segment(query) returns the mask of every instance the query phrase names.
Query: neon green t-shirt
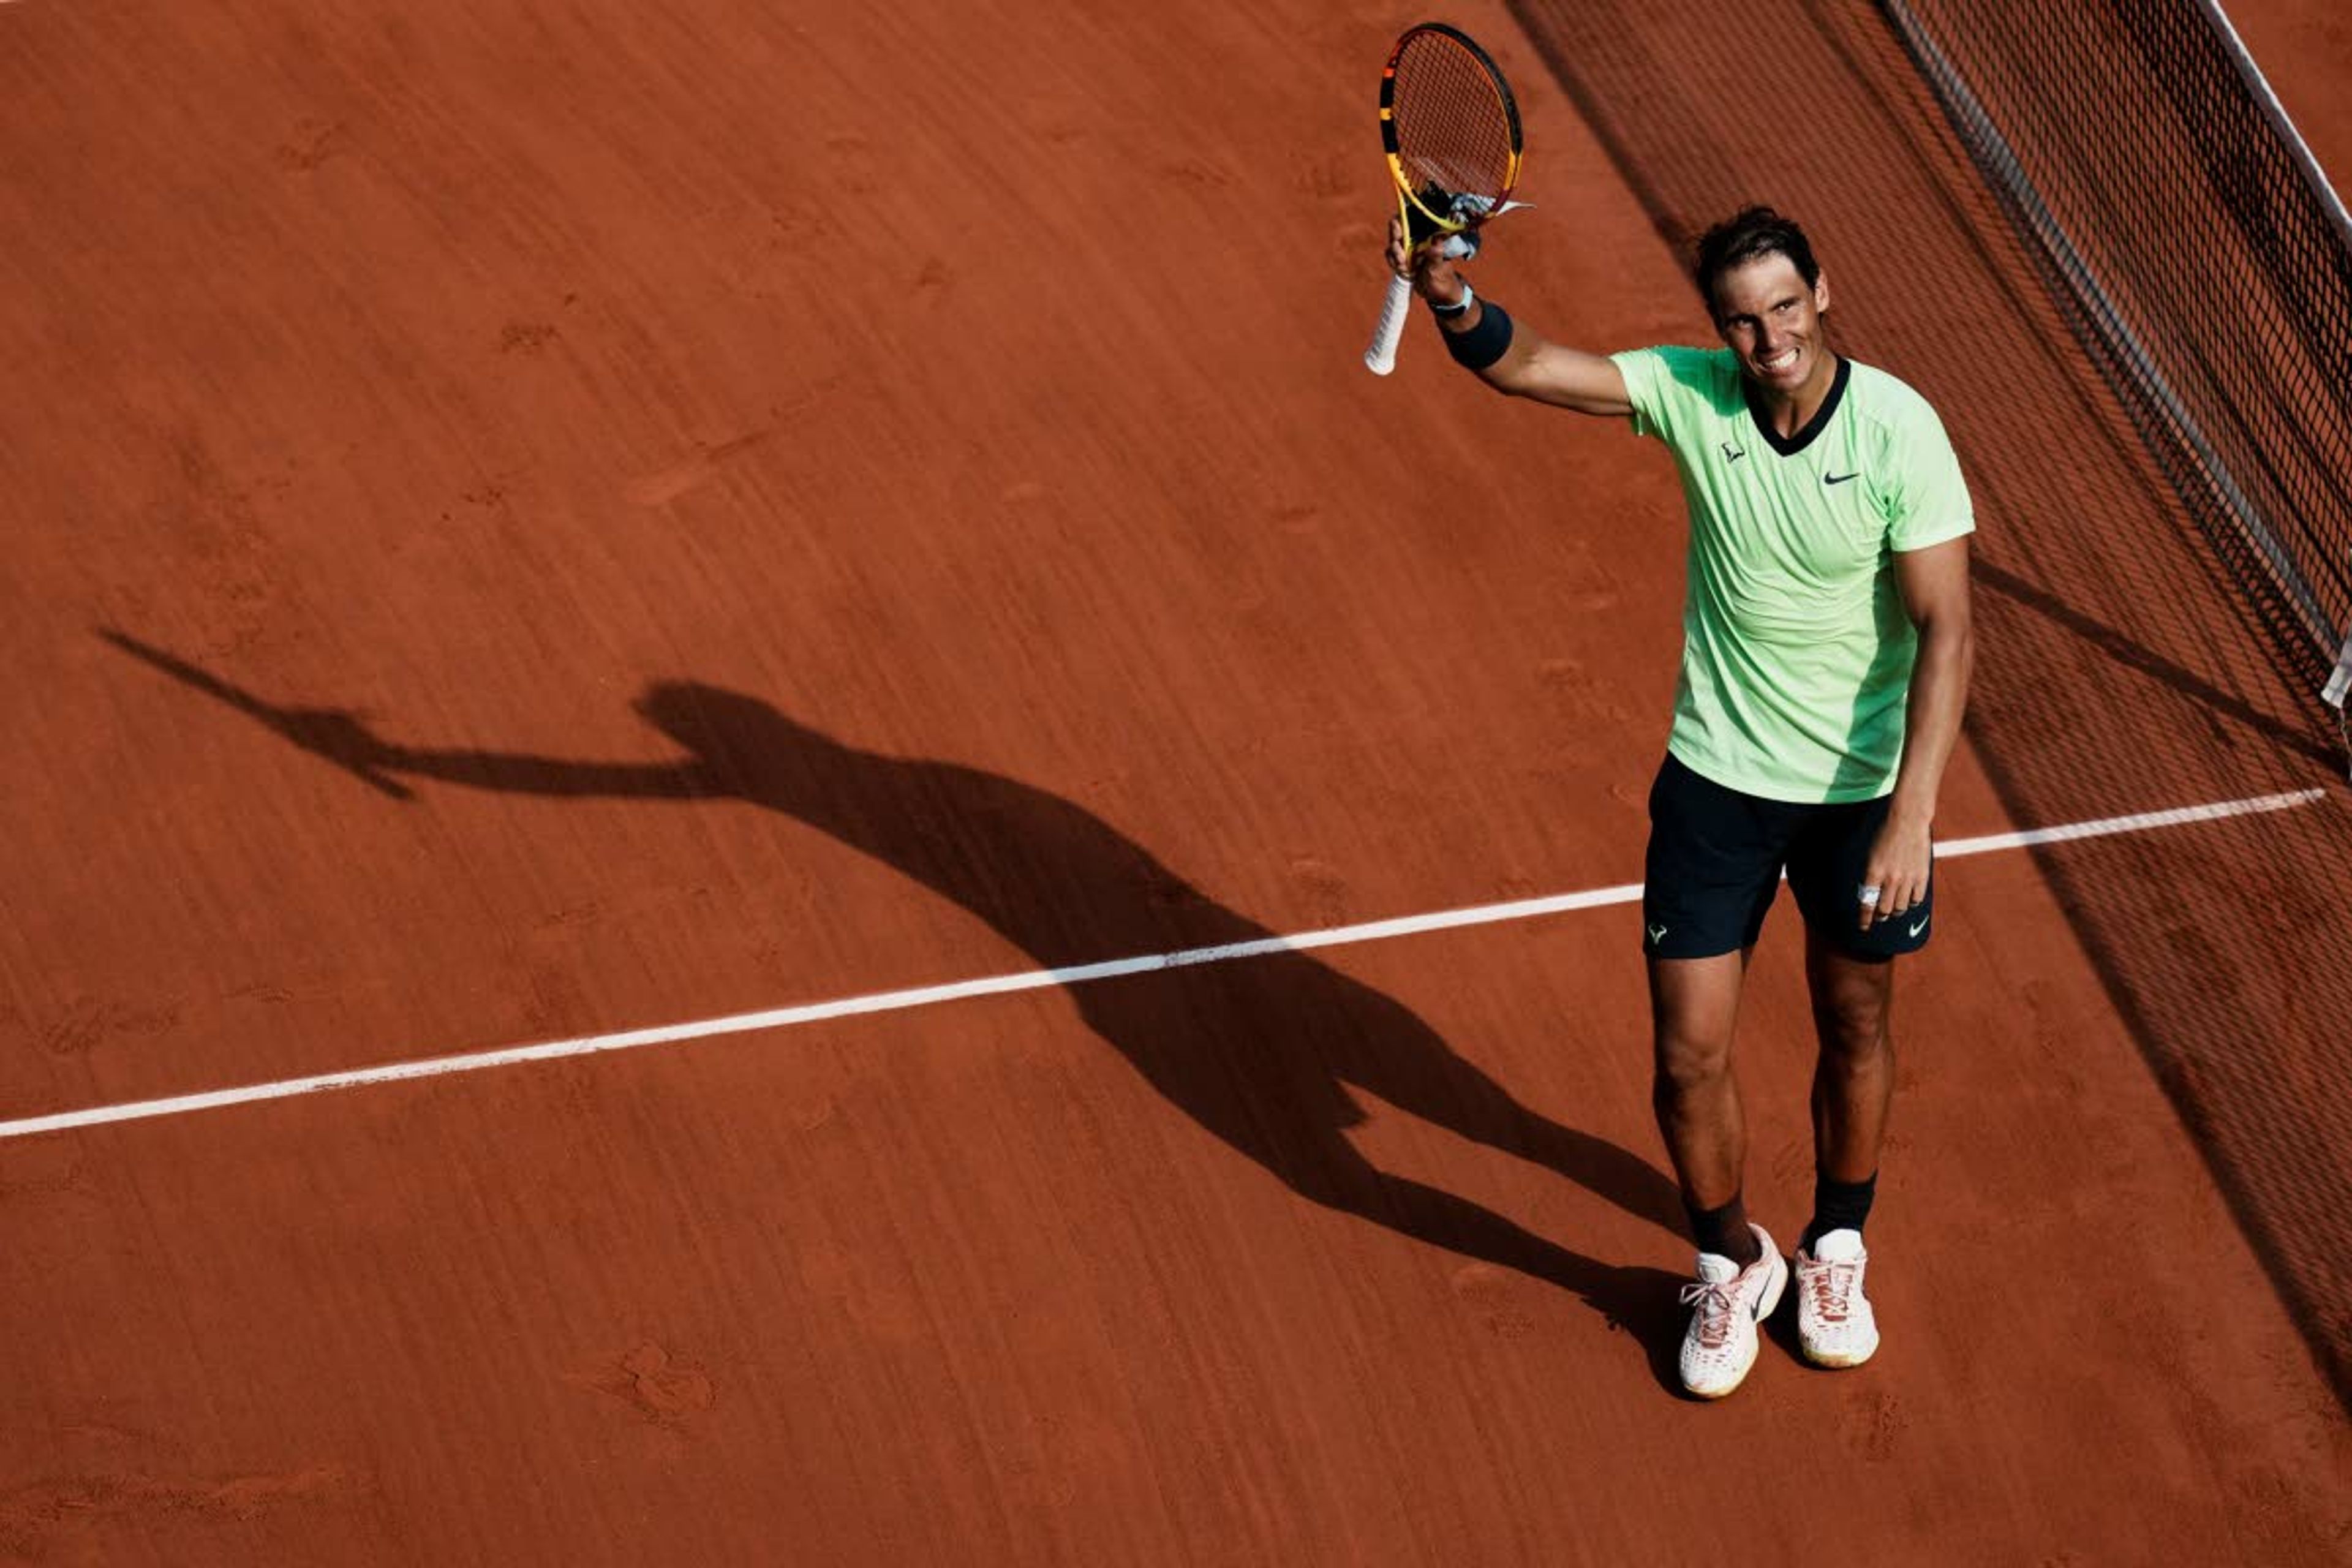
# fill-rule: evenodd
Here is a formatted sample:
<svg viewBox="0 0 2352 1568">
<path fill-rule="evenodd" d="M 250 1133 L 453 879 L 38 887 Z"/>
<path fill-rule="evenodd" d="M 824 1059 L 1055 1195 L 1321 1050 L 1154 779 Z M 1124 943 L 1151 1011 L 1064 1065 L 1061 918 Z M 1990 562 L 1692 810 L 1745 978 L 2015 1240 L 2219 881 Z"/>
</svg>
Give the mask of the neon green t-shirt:
<svg viewBox="0 0 2352 1568">
<path fill-rule="evenodd" d="M 1899 765 L 1916 638 L 1894 576 L 1893 553 L 1937 544 L 1974 530 L 1970 498 L 1941 422 L 1925 398 L 1886 373 L 1842 359 L 1832 390 L 1807 427 L 1784 440 L 1751 415 L 1738 363 L 1727 350 L 1664 347 L 1617 353 L 1640 434 L 1657 437 L 1675 453 L 1690 515 L 1684 652 L 1669 751 L 1688 767 L 1720 784 L 1757 796 L 1796 803 L 1871 800 L 1892 790 Z"/>
</svg>

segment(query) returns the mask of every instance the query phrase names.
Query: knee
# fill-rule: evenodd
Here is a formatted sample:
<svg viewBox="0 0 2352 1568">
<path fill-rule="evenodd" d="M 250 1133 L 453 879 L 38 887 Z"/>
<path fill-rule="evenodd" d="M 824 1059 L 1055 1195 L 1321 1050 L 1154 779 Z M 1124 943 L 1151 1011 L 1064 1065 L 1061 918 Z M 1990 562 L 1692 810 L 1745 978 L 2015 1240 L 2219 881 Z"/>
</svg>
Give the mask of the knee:
<svg viewBox="0 0 2352 1568">
<path fill-rule="evenodd" d="M 1888 1009 L 1882 999 L 1874 997 L 1848 997 L 1830 1003 L 1819 1008 L 1819 1036 L 1824 1065 L 1837 1070 L 1861 1070 L 1879 1066 L 1892 1052 L 1888 1026 Z"/>
<path fill-rule="evenodd" d="M 1809 953 L 1809 989 L 1824 1065 L 1865 1068 L 1875 1064 L 1889 1052 L 1888 1033 L 1893 997 L 1892 965 L 1827 961 L 1820 952 Z"/>
<path fill-rule="evenodd" d="M 1727 1079 L 1730 1071 L 1730 1042 L 1671 1031 L 1659 1034 L 1654 1041 L 1654 1097 L 1663 1100 L 1706 1089 Z"/>
</svg>

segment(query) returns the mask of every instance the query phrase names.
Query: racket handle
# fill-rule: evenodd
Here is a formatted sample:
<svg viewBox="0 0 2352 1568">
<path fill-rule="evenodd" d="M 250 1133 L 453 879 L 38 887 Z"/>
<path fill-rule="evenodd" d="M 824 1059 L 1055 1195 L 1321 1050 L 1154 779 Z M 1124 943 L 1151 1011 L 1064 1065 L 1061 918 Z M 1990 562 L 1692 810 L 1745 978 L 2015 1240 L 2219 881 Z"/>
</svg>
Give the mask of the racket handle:
<svg viewBox="0 0 2352 1568">
<path fill-rule="evenodd" d="M 1376 374 L 1386 375 L 1393 370 L 1398 347 L 1410 310 L 1412 300 L 1412 284 L 1408 279 L 1392 276 L 1390 280 L 1381 316 L 1370 344 L 1364 354 L 1364 364 Z"/>
</svg>

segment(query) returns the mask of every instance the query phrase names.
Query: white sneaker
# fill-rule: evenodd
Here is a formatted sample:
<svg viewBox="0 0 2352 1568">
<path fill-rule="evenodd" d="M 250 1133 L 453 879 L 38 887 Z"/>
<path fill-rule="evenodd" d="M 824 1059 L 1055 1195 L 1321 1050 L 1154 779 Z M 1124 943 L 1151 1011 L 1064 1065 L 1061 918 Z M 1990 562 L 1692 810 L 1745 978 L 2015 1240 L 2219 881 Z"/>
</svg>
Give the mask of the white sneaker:
<svg viewBox="0 0 2352 1568">
<path fill-rule="evenodd" d="M 1880 1344 L 1874 1311 L 1863 1287 L 1868 1258 L 1859 1231 L 1848 1228 L 1831 1231 L 1820 1237 L 1811 1254 L 1800 1247 L 1795 1259 L 1801 1348 L 1807 1360 L 1817 1365 L 1834 1368 L 1857 1366 L 1869 1360 Z"/>
<path fill-rule="evenodd" d="M 1758 1261 L 1743 1269 L 1728 1258 L 1706 1252 L 1697 1255 L 1697 1281 L 1682 1289 L 1681 1300 L 1695 1309 L 1680 1352 L 1680 1373 L 1685 1388 L 1698 1398 L 1714 1399 L 1727 1395 L 1740 1384 L 1756 1360 L 1759 1346 L 1759 1326 L 1778 1304 L 1789 1279 L 1789 1267 L 1768 1233 L 1750 1223 L 1762 1250 Z"/>
</svg>

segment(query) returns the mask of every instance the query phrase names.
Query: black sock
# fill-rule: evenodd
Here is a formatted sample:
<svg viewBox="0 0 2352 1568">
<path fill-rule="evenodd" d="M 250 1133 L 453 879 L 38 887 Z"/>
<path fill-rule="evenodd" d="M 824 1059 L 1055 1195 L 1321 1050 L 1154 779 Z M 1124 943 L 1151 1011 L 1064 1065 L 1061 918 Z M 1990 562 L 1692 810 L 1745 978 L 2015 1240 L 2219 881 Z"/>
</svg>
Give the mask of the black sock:
<svg viewBox="0 0 2352 1568">
<path fill-rule="evenodd" d="M 1761 1246 L 1747 1218 L 1743 1195 L 1736 1194 L 1728 1203 L 1713 1209 L 1699 1209 L 1685 1199 L 1686 1213 L 1699 1251 L 1728 1258 L 1744 1268 L 1761 1257 Z"/>
<path fill-rule="evenodd" d="M 1839 1182 L 1817 1171 L 1814 1216 L 1802 1234 L 1799 1246 L 1811 1254 L 1823 1235 L 1840 1229 L 1862 1230 L 1874 1204 L 1876 1172 L 1858 1183 Z"/>
</svg>

